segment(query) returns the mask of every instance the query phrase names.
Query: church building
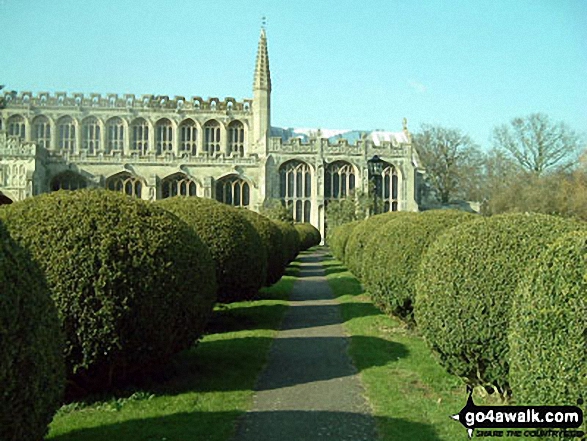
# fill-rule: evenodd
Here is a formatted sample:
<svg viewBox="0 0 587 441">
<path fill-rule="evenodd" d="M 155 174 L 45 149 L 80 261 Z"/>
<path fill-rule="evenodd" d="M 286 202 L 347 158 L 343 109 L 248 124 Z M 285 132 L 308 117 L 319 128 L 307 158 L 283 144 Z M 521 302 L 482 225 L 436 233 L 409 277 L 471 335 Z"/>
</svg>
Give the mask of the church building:
<svg viewBox="0 0 587 441">
<path fill-rule="evenodd" d="M 289 207 L 296 222 L 310 222 L 323 233 L 325 228 L 325 207 L 329 201 L 352 195 L 356 191 L 368 192 L 373 181 L 380 211 L 418 211 L 418 189 L 422 171 L 404 118 L 402 130 L 397 132 L 362 132 L 352 140 L 342 134 L 328 137 L 328 132 L 319 130 L 302 134 L 271 127 L 271 80 L 266 32 L 261 29 L 255 66 L 252 97 L 243 100 L 176 96 L 108 94 L 5 92 L 0 99 L 0 203 L 8 203 L 46 192 L 91 187 L 102 187 L 147 200 L 153 200 L 180 195 L 207 197 L 229 204 L 259 211 L 265 203 L 276 200 Z"/>
</svg>

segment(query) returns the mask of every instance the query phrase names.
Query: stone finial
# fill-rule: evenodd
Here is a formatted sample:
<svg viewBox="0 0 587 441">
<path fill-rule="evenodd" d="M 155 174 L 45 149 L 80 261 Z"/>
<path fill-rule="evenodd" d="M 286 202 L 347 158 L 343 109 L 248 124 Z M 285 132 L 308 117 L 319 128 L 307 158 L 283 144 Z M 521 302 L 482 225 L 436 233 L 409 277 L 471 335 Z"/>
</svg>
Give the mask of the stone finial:
<svg viewBox="0 0 587 441">
<path fill-rule="evenodd" d="M 403 129 L 404 131 L 408 131 L 408 121 L 406 117 L 404 117 L 402 121 Z"/>
</svg>

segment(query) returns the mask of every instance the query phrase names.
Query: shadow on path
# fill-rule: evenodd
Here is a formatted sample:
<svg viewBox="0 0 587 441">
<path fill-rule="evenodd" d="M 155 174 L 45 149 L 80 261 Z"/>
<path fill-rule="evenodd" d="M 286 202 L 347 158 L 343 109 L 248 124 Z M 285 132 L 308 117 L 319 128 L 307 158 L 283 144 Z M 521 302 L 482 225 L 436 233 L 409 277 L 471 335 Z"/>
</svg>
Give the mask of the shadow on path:
<svg viewBox="0 0 587 441">
<path fill-rule="evenodd" d="M 357 372 L 348 365 L 342 365 L 329 361 L 327 355 L 339 351 L 346 352 L 348 340 L 342 337 L 318 337 L 304 338 L 292 337 L 276 339 L 261 337 L 248 337 L 236 339 L 201 342 L 196 350 L 184 352 L 175 357 L 173 366 L 170 366 L 165 380 L 147 389 L 152 392 L 165 395 L 173 395 L 189 392 L 205 392 L 251 390 L 255 384 L 243 384 L 239 372 L 257 364 L 262 351 L 273 341 L 272 353 L 279 354 L 278 368 L 282 375 L 274 377 L 266 383 L 259 383 L 256 390 L 265 390 L 298 385 L 347 377 Z M 384 366 L 408 355 L 406 348 L 402 344 L 372 337 L 352 336 L 353 344 L 367 346 L 373 356 L 368 362 L 356 367 L 359 371 L 376 366 Z M 309 369 L 302 362 L 306 359 L 309 346 L 314 351 L 325 356 L 316 358 Z M 222 370 L 222 377 L 214 373 Z M 218 378 L 218 381 L 210 382 L 210 378 Z M 202 379 L 206 379 L 205 387 Z"/>
</svg>

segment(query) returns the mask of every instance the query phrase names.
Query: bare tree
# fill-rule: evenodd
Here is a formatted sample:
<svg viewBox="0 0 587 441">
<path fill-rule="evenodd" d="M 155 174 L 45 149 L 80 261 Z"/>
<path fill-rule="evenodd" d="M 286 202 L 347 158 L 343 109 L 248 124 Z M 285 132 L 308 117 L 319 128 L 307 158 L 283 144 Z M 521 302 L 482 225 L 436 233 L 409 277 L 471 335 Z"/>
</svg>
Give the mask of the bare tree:
<svg viewBox="0 0 587 441">
<path fill-rule="evenodd" d="M 479 174 L 481 164 L 483 157 L 482 152 L 469 136 L 456 129 L 447 128 L 424 124 L 418 133 L 413 134 L 413 143 L 426 170 L 426 178 L 440 203 L 446 203 L 455 198 L 468 198 L 469 193 L 476 187 L 474 181 Z"/>
<path fill-rule="evenodd" d="M 566 168 L 573 164 L 580 147 L 580 137 L 563 122 L 553 123 L 547 115 L 540 113 L 535 113 L 523 118 L 515 118 L 508 124 L 496 127 L 493 133 L 495 147 L 506 151 L 519 163 L 521 167 L 538 175 L 549 169 L 556 168 Z"/>
</svg>

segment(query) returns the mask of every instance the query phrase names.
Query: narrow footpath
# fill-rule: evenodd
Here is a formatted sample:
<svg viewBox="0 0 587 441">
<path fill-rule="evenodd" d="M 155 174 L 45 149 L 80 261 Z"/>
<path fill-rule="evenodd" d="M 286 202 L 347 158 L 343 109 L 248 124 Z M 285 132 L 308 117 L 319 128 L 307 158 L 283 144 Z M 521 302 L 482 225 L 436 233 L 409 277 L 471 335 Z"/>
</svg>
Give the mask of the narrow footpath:
<svg viewBox="0 0 587 441">
<path fill-rule="evenodd" d="M 374 419 L 364 398 L 364 392 L 358 375 L 347 353 L 348 340 L 344 333 L 338 304 L 335 300 L 327 282 L 321 262 L 324 252 L 318 251 L 301 256 L 301 269 L 290 298 L 290 306 L 284 318 L 281 329 L 272 345 L 267 365 L 257 384 L 253 407 L 240 421 L 234 441 L 307 441 L 324 440 L 373 441 L 377 439 Z"/>
</svg>

